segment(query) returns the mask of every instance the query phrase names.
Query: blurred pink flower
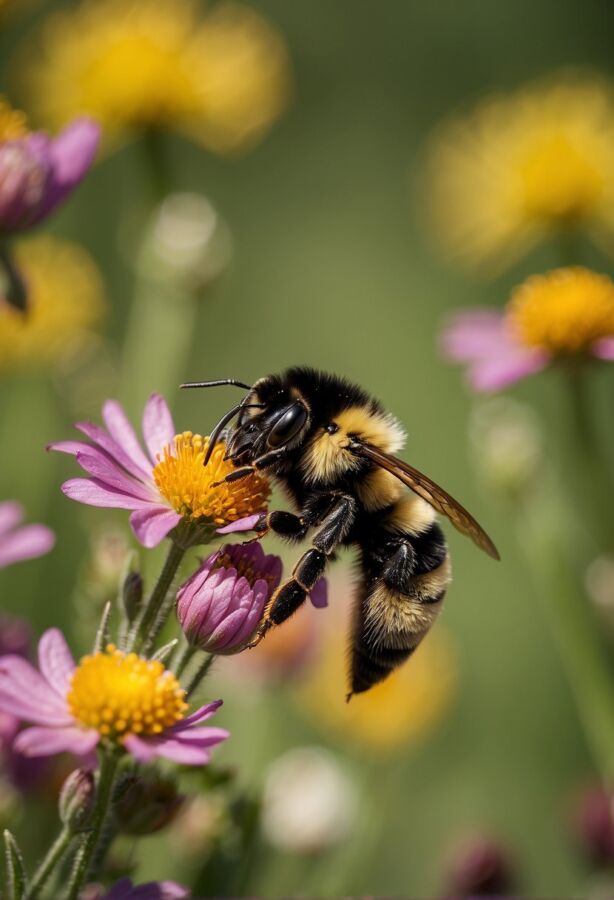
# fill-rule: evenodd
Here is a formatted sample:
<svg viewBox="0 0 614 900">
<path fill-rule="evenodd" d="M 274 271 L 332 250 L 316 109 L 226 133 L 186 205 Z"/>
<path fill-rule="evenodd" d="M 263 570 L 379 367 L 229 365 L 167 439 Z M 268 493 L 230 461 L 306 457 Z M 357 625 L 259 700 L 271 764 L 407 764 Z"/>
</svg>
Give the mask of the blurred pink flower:
<svg viewBox="0 0 614 900">
<path fill-rule="evenodd" d="M 93 163 L 100 136 L 100 128 L 92 119 L 80 118 L 75 120 L 54 139 L 43 132 L 30 133 L 0 143 L 0 236 L 4 237 L 15 232 L 30 228 L 45 219 L 67 196 L 77 186 Z"/>
<path fill-rule="evenodd" d="M 614 794 L 599 786 L 586 788 L 579 797 L 577 801 L 574 818 L 575 831 L 587 855 L 593 863 L 606 867 L 614 865 Z"/>
<path fill-rule="evenodd" d="M 55 542 L 54 533 L 47 527 L 39 524 L 27 525 L 19 527 L 24 517 L 22 505 L 12 501 L 0 502 L 0 569 L 15 563 L 37 557 L 45 554 L 51 550 Z"/>
<path fill-rule="evenodd" d="M 130 522 L 133 532 L 142 545 L 149 548 L 155 547 L 184 519 L 209 524 L 221 534 L 250 530 L 257 523 L 267 495 L 258 485 L 266 483 L 259 479 L 255 499 L 249 496 L 242 506 L 254 509 L 254 514 L 241 516 L 241 496 L 246 493 L 245 483 L 258 476 L 214 489 L 211 485 L 233 468 L 231 462 L 223 463 L 224 445 L 218 444 L 206 469 L 202 464 L 207 441 L 188 432 L 177 436 L 170 411 L 163 397 L 153 393 L 145 405 L 142 427 L 147 453 L 144 452 L 123 408 L 117 401 L 107 400 L 101 413 L 107 430 L 88 422 L 77 423 L 75 427 L 92 442 L 66 441 L 49 444 L 48 448 L 73 455 L 90 477 L 71 479 L 62 485 L 63 492 L 72 499 L 91 506 L 131 509 Z M 185 505 L 189 493 L 190 503 Z"/>
<path fill-rule="evenodd" d="M 533 276 L 515 289 L 505 310 L 501 312 L 487 308 L 466 310 L 452 316 L 441 335 L 441 348 L 444 355 L 452 361 L 466 364 L 467 379 L 473 390 L 481 392 L 498 391 L 545 368 L 557 359 L 591 358 L 614 361 L 614 285 L 608 277 L 580 267 L 568 267 Z"/>
<path fill-rule="evenodd" d="M 135 886 L 130 878 L 124 878 L 114 884 L 108 892 L 100 895 L 102 900 L 180 900 L 191 896 L 190 890 L 174 881 L 154 881 Z"/>
<path fill-rule="evenodd" d="M 81 756 L 91 753 L 102 738 L 121 744 L 137 761 L 145 763 L 158 756 L 189 765 L 203 765 L 209 761 L 210 749 L 227 738 L 229 733 L 221 728 L 197 727 L 213 715 L 223 701 L 211 702 L 183 719 L 185 694 L 172 674 L 164 670 L 161 663 L 142 659 L 133 654 L 124 654 L 110 646 L 107 651 L 83 658 L 77 667 L 64 638 L 58 629 L 50 629 L 42 635 L 38 650 L 40 672 L 20 656 L 0 657 L 0 710 L 34 724 L 15 737 L 14 748 L 27 756 L 44 756 L 66 751 Z M 102 710 L 117 709 L 114 720 L 103 719 Z"/>
</svg>

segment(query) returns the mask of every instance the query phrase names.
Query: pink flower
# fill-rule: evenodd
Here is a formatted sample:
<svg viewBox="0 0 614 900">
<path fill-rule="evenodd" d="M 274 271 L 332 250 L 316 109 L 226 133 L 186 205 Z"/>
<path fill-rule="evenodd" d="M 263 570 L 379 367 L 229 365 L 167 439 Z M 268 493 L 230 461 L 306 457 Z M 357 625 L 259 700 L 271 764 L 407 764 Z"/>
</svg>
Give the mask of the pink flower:
<svg viewBox="0 0 614 900">
<path fill-rule="evenodd" d="M 265 508 L 269 487 L 260 476 L 252 476 L 241 481 L 212 486 L 234 468 L 231 462 L 224 460 L 225 448 L 222 442 L 216 447 L 207 467 L 202 466 L 208 439 L 186 432 L 177 436 L 169 409 L 163 397 L 153 393 L 145 406 L 142 427 L 147 452 L 143 450 L 122 406 L 112 399 L 104 404 L 102 414 L 106 429 L 89 422 L 77 423 L 76 428 L 90 440 L 52 443 L 48 448 L 73 455 L 89 477 L 72 479 L 62 485 L 63 492 L 72 499 L 92 506 L 131 509 L 130 523 L 134 533 L 144 547 L 155 547 L 182 521 L 211 526 L 211 530 L 222 534 L 251 530 Z"/>
<path fill-rule="evenodd" d="M 0 502 L 0 569 L 14 563 L 41 556 L 50 551 L 54 545 L 55 541 L 54 533 L 44 525 L 36 524 L 18 527 L 23 519 L 23 509 L 20 504 L 12 501 Z"/>
<path fill-rule="evenodd" d="M 554 270 L 543 275 L 532 276 L 514 290 L 505 311 L 486 309 L 466 310 L 452 317 L 441 336 L 442 351 L 449 360 L 465 364 L 469 384 L 476 391 L 490 392 L 500 390 L 545 368 L 557 359 L 593 359 L 614 360 L 614 285 L 608 277 L 580 267 L 569 267 Z"/>
<path fill-rule="evenodd" d="M 182 585 L 177 594 L 177 613 L 180 624 L 190 643 L 211 653 L 227 655 L 241 651 L 250 640 L 262 618 L 265 607 L 280 582 L 282 569 L 281 559 L 274 555 L 266 555 L 259 544 L 237 544 L 225 546 L 207 558 L 196 573 Z M 326 606 L 326 582 L 321 578 L 314 588 L 311 599 L 314 606 Z"/>
<path fill-rule="evenodd" d="M 54 139 L 43 132 L 35 132 L 0 144 L 0 236 L 5 236 L 34 226 L 46 218 L 66 197 L 77 186 L 93 163 L 100 136 L 100 127 L 89 118 L 80 118 L 75 120 Z"/>
<path fill-rule="evenodd" d="M 112 886 L 109 892 L 100 895 L 102 900 L 180 900 L 191 896 L 190 890 L 174 881 L 154 881 L 135 886 L 130 878 L 123 878 Z"/>
<path fill-rule="evenodd" d="M 163 757 L 188 765 L 203 765 L 209 761 L 210 749 L 230 736 L 224 729 L 199 726 L 213 715 L 223 701 L 216 701 L 201 707 L 185 718 L 185 693 L 172 673 L 165 671 L 161 663 L 122 653 L 111 645 L 105 651 L 84 657 L 77 667 L 60 630 L 51 628 L 43 634 L 38 647 L 39 671 L 21 657 L 12 655 L 0 658 L 0 710 L 35 724 L 18 734 L 13 748 L 27 756 L 46 756 L 66 751 L 81 757 L 91 753 L 102 739 L 122 745 L 138 762 L 147 763 L 155 757 Z"/>
</svg>

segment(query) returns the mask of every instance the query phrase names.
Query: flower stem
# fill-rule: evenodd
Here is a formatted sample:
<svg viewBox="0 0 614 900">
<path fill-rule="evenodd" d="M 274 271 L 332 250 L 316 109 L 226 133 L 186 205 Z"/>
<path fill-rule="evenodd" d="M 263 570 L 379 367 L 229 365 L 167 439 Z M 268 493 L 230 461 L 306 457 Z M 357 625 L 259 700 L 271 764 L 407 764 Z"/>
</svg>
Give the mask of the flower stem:
<svg viewBox="0 0 614 900">
<path fill-rule="evenodd" d="M 191 644 L 186 642 L 184 646 L 181 649 L 172 667 L 172 669 L 177 678 L 179 679 L 192 659 L 197 650 L 198 649 Z"/>
<path fill-rule="evenodd" d="M 114 779 L 119 761 L 119 754 L 115 751 L 102 751 L 100 757 L 100 767 L 96 795 L 96 800 L 90 828 L 84 836 L 76 854 L 65 900 L 77 900 L 83 884 L 89 873 L 91 863 L 97 848 L 104 825 L 107 817 L 112 796 Z"/>
<path fill-rule="evenodd" d="M 0 293 L 11 306 L 22 313 L 26 313 L 28 297 L 26 285 L 14 261 L 11 253 L 8 247 L 5 243 L 0 242 Z"/>
<path fill-rule="evenodd" d="M 61 860 L 74 836 L 68 828 L 64 827 L 50 848 L 31 879 L 25 896 L 25 900 L 34 900 L 38 896 L 40 891 L 44 886 L 56 866 Z"/>
<path fill-rule="evenodd" d="M 202 682 L 207 674 L 215 657 L 215 654 L 207 654 L 202 662 L 186 686 L 186 697 L 189 698 Z"/>
<path fill-rule="evenodd" d="M 155 631 L 160 631 L 160 614 L 163 609 L 168 609 L 165 619 L 170 611 L 169 606 L 165 602 L 174 578 L 186 551 L 171 539 L 169 551 L 158 580 L 149 598 L 129 633 L 127 644 L 127 650 L 146 653 L 151 647 L 157 635 Z"/>
</svg>

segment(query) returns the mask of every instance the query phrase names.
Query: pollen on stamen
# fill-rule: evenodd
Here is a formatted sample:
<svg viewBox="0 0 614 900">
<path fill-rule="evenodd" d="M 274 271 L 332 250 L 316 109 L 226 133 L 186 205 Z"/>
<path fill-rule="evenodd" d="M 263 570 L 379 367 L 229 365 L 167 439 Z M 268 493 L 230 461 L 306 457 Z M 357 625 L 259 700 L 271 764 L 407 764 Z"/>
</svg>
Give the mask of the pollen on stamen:
<svg viewBox="0 0 614 900">
<path fill-rule="evenodd" d="M 133 653 L 126 654 L 111 644 L 103 651 L 83 658 L 73 674 L 67 700 L 70 711 L 76 720 L 86 727 L 98 730 L 101 735 L 115 740 L 132 733 L 148 735 L 159 734 L 183 719 L 187 706 L 184 691 L 173 674 L 165 669 L 161 662 L 144 659 Z"/>
<path fill-rule="evenodd" d="M 186 517 L 195 520 L 206 520 L 219 527 L 229 524 L 241 518 L 264 511 L 270 492 L 267 480 L 257 473 L 239 481 L 227 483 L 222 480 L 236 468 L 230 460 L 225 460 L 226 446 L 222 441 L 216 445 L 206 467 L 204 461 L 209 442 L 209 438 L 187 431 L 175 436 L 172 444 L 164 448 L 153 471 L 154 480 L 161 494 L 177 512 Z"/>
</svg>

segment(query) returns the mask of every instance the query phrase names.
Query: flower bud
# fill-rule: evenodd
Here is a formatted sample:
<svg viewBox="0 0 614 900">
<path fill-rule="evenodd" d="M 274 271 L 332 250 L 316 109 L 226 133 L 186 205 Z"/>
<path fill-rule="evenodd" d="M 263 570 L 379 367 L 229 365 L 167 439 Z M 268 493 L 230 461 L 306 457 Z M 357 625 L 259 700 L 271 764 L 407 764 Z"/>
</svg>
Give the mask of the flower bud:
<svg viewBox="0 0 614 900">
<path fill-rule="evenodd" d="M 507 893 L 511 884 L 511 868 L 507 854 L 498 842 L 487 836 L 478 834 L 464 839 L 452 852 L 448 865 L 448 892 L 451 896 L 461 898 L 479 896 L 495 896 Z"/>
<path fill-rule="evenodd" d="M 144 585 L 142 576 L 139 572 L 133 571 L 129 571 L 124 580 L 122 586 L 122 605 L 126 616 L 129 623 L 132 623 L 136 618 L 140 610 L 142 602 Z"/>
<path fill-rule="evenodd" d="M 164 776 L 155 770 L 149 770 L 138 775 L 126 775 L 119 783 L 115 791 L 114 804 L 115 815 L 121 831 L 126 834 L 135 835 L 151 834 L 162 829 L 174 819 L 185 799 L 177 790 L 176 782 L 169 776 Z"/>
<path fill-rule="evenodd" d="M 95 782 L 93 772 L 83 769 L 76 769 L 68 776 L 61 789 L 59 800 L 59 815 L 62 822 L 71 832 L 77 832 L 86 827 L 93 811 L 95 796 Z"/>
<path fill-rule="evenodd" d="M 189 642 L 202 649 L 214 654 L 233 654 L 243 649 L 253 635 L 262 617 L 266 603 L 280 582 L 282 567 L 279 557 L 265 554 L 260 544 L 254 543 L 246 545 L 237 544 L 224 546 L 220 551 L 208 557 L 197 572 L 179 590 L 177 596 L 177 613 L 180 624 Z"/>
</svg>

